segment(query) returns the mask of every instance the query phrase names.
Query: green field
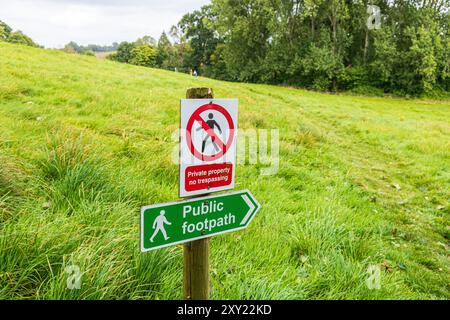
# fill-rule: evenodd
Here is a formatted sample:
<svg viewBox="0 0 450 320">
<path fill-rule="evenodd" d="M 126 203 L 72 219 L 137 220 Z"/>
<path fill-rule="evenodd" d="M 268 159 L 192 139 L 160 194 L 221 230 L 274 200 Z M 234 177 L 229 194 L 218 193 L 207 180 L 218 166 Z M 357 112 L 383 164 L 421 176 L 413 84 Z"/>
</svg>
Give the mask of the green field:
<svg viewBox="0 0 450 320">
<path fill-rule="evenodd" d="M 213 87 L 217 98 L 239 98 L 239 128 L 280 129 L 280 164 L 278 172 L 271 176 L 260 175 L 261 165 L 244 164 L 237 168 L 237 190 L 250 189 L 263 207 L 247 230 L 215 237 L 211 241 L 211 297 L 217 299 L 450 299 L 450 167 L 450 102 L 321 94 L 290 88 L 223 82 L 165 71 L 138 67 L 61 52 L 0 43 L 0 299 L 182 299 L 182 248 L 177 246 L 142 254 L 139 250 L 139 206 L 177 200 L 178 166 L 172 163 L 171 154 L 178 143 L 171 137 L 179 124 L 179 101 L 189 87 Z M 65 266 L 78 265 L 82 274 L 81 289 L 67 290 Z M 366 286 L 367 270 L 372 264 L 381 267 L 381 289 L 371 290 Z"/>
</svg>

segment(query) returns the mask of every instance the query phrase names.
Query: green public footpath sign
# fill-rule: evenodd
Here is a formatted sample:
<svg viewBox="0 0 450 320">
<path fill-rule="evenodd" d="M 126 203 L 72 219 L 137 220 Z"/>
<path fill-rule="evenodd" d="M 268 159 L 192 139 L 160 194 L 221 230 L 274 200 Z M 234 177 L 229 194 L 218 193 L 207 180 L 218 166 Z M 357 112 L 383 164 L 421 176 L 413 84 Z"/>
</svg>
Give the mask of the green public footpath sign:
<svg viewBox="0 0 450 320">
<path fill-rule="evenodd" d="M 185 201 L 176 202 L 153 205 L 142 207 L 141 212 L 141 251 L 143 252 L 191 241 L 246 228 L 260 208 L 259 204 L 253 196 L 248 190 L 244 190 L 236 192 L 192 199 Z"/>
</svg>

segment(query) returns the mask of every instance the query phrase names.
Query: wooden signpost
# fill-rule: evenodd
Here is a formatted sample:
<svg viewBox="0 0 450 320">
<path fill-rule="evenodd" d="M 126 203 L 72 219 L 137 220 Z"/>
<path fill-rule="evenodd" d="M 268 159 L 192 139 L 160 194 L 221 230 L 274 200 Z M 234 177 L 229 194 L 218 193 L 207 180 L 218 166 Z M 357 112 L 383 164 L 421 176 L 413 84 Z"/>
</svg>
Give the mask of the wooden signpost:
<svg viewBox="0 0 450 320">
<path fill-rule="evenodd" d="M 180 174 L 180 197 L 190 197 L 189 200 L 141 207 L 141 251 L 143 252 L 183 243 L 184 245 L 183 294 L 185 300 L 207 300 L 209 296 L 209 237 L 246 228 L 260 208 L 259 203 L 248 190 L 209 196 L 210 193 L 234 188 L 237 135 L 237 99 L 214 99 L 212 88 L 192 88 L 187 91 L 186 98 L 181 101 Z"/>
<path fill-rule="evenodd" d="M 183 254 L 184 258 L 183 275 L 183 295 L 185 300 L 207 300 L 209 296 L 209 241 L 208 237 L 185 244 Z M 186 95 L 186 99 L 210 99 L 214 98 L 213 90 L 210 88 L 192 88 L 187 90 Z"/>
</svg>

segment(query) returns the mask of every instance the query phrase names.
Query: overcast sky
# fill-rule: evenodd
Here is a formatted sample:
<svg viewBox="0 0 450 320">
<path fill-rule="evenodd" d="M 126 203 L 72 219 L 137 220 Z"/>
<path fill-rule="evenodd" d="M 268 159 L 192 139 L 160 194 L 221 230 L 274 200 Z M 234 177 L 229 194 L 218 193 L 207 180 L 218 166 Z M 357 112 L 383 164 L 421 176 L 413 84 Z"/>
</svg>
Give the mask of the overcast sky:
<svg viewBox="0 0 450 320">
<path fill-rule="evenodd" d="M 169 31 L 170 27 L 178 22 L 183 14 L 199 8 L 211 0 L 0 0 L 0 20 L 4 21 L 15 30 L 21 30 L 42 46 L 61 48 L 65 44 L 72 40 L 80 44 L 109 44 L 122 41 L 132 41 L 144 35 L 150 35 L 157 39 L 163 30 Z"/>
</svg>

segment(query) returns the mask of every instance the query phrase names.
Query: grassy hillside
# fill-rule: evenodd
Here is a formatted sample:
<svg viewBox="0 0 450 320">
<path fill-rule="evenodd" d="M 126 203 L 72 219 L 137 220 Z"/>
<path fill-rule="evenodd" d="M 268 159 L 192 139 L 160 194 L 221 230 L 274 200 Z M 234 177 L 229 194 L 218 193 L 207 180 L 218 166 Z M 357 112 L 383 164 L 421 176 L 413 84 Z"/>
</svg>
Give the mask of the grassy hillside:
<svg viewBox="0 0 450 320">
<path fill-rule="evenodd" d="M 260 175 L 261 166 L 247 164 L 237 167 L 237 189 L 249 188 L 263 207 L 247 230 L 214 238 L 211 242 L 211 275 L 212 297 L 226 299 L 409 299 L 450 298 L 449 221 L 450 169 L 450 104 L 443 102 L 339 96 L 261 85 L 227 83 L 159 70 L 148 69 L 59 52 L 0 43 L 0 299 L 46 298 L 179 299 L 182 291 L 182 248 L 174 247 L 143 254 L 139 253 L 139 206 L 177 199 L 178 167 L 171 162 L 172 149 L 178 144 L 171 137 L 179 122 L 179 101 L 188 87 L 205 86 L 214 87 L 216 97 L 238 97 L 240 128 L 278 128 L 280 132 L 280 168 L 275 176 Z M 77 264 L 83 274 L 80 290 L 66 290 L 66 266 Z M 366 285 L 367 267 L 378 264 L 382 269 L 380 290 L 370 290 Z"/>
</svg>

